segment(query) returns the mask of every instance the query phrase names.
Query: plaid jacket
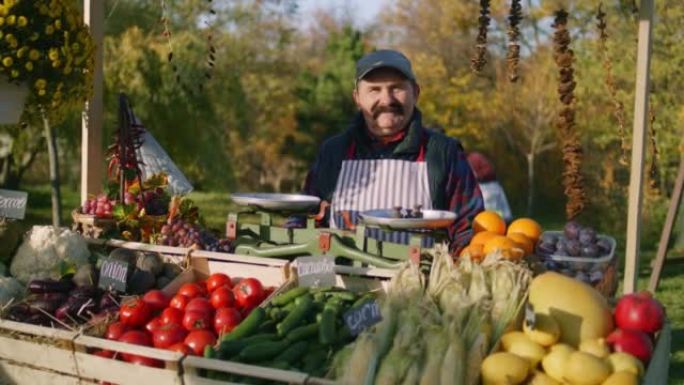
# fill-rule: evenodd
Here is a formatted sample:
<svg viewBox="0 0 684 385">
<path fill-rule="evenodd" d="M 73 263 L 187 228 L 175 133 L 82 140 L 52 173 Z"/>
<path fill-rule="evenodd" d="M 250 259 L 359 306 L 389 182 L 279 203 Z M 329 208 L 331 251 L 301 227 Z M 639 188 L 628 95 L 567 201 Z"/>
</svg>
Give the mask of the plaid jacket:
<svg viewBox="0 0 684 385">
<path fill-rule="evenodd" d="M 428 177 L 434 209 L 454 211 L 457 215 L 457 221 L 448 229 L 452 252 L 458 252 L 469 242 L 472 235 L 471 224 L 475 215 L 484 209 L 483 199 L 475 177 L 467 161 L 465 152 L 458 141 L 442 134 L 425 129 L 422 125 L 420 112 L 416 109 L 405 135 L 401 140 L 386 146 L 379 146 L 368 134 L 362 114 L 358 113 L 346 131 L 330 138 L 321 145 L 317 158 L 306 179 L 304 190 L 306 194 L 317 196 L 324 200 L 331 201 L 341 167 L 342 161 L 346 159 L 352 142 L 356 145 L 352 159 L 398 159 L 415 161 L 422 145 L 426 146 L 425 158 L 428 165 Z"/>
</svg>

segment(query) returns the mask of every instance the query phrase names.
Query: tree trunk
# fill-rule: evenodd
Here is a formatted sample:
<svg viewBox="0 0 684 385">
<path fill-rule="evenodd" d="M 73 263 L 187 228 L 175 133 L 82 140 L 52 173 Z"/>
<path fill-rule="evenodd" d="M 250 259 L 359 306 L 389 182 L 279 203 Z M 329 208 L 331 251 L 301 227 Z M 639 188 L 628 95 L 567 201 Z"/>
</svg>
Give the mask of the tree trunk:
<svg viewBox="0 0 684 385">
<path fill-rule="evenodd" d="M 58 157 L 58 152 L 55 133 L 44 113 L 43 114 L 43 121 L 48 150 L 50 179 L 52 202 L 52 218 L 53 226 L 57 227 L 61 226 L 61 204 L 60 183 Z"/>
<path fill-rule="evenodd" d="M 527 216 L 530 217 L 532 216 L 534 204 L 534 166 L 535 156 L 534 152 L 531 152 L 526 155 L 527 160 L 528 176 L 528 185 L 527 212 Z"/>
</svg>

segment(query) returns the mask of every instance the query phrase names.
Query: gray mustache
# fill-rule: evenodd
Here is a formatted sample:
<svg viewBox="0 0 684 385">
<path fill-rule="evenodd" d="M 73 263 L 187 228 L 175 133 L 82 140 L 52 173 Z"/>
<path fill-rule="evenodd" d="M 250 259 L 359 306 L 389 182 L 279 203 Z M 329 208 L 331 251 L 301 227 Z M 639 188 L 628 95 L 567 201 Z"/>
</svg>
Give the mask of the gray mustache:
<svg viewBox="0 0 684 385">
<path fill-rule="evenodd" d="M 403 111 L 400 105 L 390 105 L 388 106 L 380 106 L 373 110 L 373 117 L 376 118 L 382 113 L 387 112 L 389 112 L 403 115 Z"/>
</svg>

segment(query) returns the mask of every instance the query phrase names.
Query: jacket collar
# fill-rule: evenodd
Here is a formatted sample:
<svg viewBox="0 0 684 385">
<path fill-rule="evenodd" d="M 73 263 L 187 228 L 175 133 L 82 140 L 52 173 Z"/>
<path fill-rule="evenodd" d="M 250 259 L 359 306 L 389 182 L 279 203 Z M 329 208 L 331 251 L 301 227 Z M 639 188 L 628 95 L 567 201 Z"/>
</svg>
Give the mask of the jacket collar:
<svg viewBox="0 0 684 385">
<path fill-rule="evenodd" d="M 420 150 L 421 145 L 426 131 L 422 125 L 422 114 L 416 107 L 409 123 L 406 129 L 407 131 L 403 139 L 397 143 L 392 151 L 392 155 L 408 155 L 417 154 Z M 373 151 L 373 145 L 374 141 L 367 129 L 365 121 L 361 112 L 357 112 L 348 130 L 349 133 L 357 145 L 357 150 L 361 154 L 371 154 Z"/>
</svg>

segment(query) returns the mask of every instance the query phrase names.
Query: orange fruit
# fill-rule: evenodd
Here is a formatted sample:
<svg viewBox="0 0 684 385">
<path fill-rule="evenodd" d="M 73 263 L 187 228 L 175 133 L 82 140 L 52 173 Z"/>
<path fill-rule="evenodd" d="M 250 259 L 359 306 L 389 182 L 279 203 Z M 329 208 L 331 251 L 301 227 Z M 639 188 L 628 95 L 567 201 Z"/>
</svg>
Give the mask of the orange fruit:
<svg viewBox="0 0 684 385">
<path fill-rule="evenodd" d="M 539 239 L 542 233 L 542 229 L 539 223 L 532 219 L 528 218 L 520 218 L 515 220 L 509 225 L 507 233 L 509 235 L 515 233 L 520 233 L 530 238 L 535 244 Z"/>
<path fill-rule="evenodd" d="M 518 246 L 520 248 L 524 251 L 525 255 L 531 255 L 534 250 L 534 242 L 529 238 L 525 235 L 521 233 L 510 233 L 506 236 L 514 241 Z"/>
<path fill-rule="evenodd" d="M 518 246 L 513 240 L 505 236 L 501 235 L 498 235 L 491 238 L 484 243 L 483 251 L 486 255 L 493 252 L 497 250 L 501 250 L 502 252 L 506 252 L 514 248 L 517 248 Z"/>
<path fill-rule="evenodd" d="M 495 212 L 490 210 L 485 210 L 476 215 L 473 222 L 472 226 L 475 233 L 478 233 L 482 231 L 491 231 L 496 233 L 500 235 L 505 235 L 506 231 L 506 226 L 505 222 L 501 216 Z"/>
<path fill-rule="evenodd" d="M 498 233 L 490 231 L 483 231 L 475 234 L 472 238 L 470 242 L 470 245 L 483 245 L 491 238 L 499 235 Z"/>
<path fill-rule="evenodd" d="M 478 262 L 482 260 L 484 256 L 483 249 L 483 244 L 472 244 L 467 246 L 460 252 L 459 257 L 463 257 L 466 255 L 468 255 L 472 261 Z"/>
</svg>

